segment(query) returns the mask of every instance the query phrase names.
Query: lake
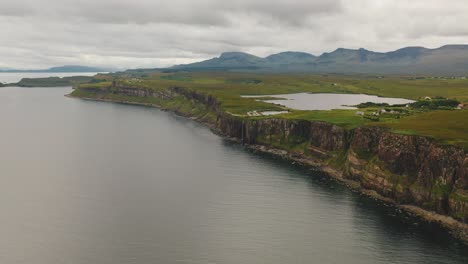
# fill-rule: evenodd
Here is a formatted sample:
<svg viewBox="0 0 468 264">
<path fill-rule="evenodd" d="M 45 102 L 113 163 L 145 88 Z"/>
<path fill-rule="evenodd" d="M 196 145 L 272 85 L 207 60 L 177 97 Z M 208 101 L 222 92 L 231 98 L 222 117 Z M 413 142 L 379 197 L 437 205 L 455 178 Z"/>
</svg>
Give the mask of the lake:
<svg viewBox="0 0 468 264">
<path fill-rule="evenodd" d="M 250 263 L 357 263 L 468 263 L 467 249 L 435 227 L 429 227 L 389 206 L 359 195 L 336 183 L 321 173 L 292 165 L 277 158 L 253 153 L 214 134 L 207 128 L 193 121 L 154 108 L 65 98 L 72 88 L 41 88 L 36 89 L 8 87 L 0 89 L 0 259 L 0 263 L 30 264 L 73 263 L 119 264 L 138 263 L 225 263 L 229 264 Z"/>
<path fill-rule="evenodd" d="M 81 76 L 93 76 L 97 74 L 97 72 L 66 72 L 62 73 L 40 72 L 24 73 L 6 72 L 0 72 L 0 83 L 15 83 L 19 82 L 22 78 L 37 78 L 56 77 L 60 77 Z"/>
<path fill-rule="evenodd" d="M 271 97 L 281 98 L 285 100 L 260 100 L 262 101 L 281 105 L 292 109 L 303 110 L 321 110 L 344 109 L 357 109 L 354 106 L 359 104 L 368 102 L 379 103 L 386 103 L 391 105 L 398 104 L 408 104 L 415 101 L 399 98 L 394 98 L 380 97 L 372 95 L 360 94 L 347 94 L 325 93 L 297 93 L 295 94 L 287 94 L 252 96 L 242 96 L 247 98 L 266 97 L 264 96 Z"/>
</svg>

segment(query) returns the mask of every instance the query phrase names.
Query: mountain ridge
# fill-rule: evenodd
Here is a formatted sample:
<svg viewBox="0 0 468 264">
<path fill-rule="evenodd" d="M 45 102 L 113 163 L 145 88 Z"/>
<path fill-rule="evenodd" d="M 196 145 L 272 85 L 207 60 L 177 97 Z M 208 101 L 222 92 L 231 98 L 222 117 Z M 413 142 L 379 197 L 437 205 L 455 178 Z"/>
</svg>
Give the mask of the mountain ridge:
<svg viewBox="0 0 468 264">
<path fill-rule="evenodd" d="M 309 53 L 296 51 L 288 51 L 261 57 L 243 52 L 224 52 L 218 57 L 190 64 L 177 65 L 168 69 L 173 70 L 185 70 L 189 71 L 198 70 L 248 71 L 279 72 L 342 73 L 407 74 L 429 74 L 433 75 L 448 74 L 459 74 L 468 75 L 468 45 L 458 44 L 451 44 L 432 49 L 418 46 L 406 47 L 387 52 L 379 52 L 368 50 L 363 48 L 355 49 L 338 48 L 331 52 L 325 52 L 318 56 Z"/>
</svg>

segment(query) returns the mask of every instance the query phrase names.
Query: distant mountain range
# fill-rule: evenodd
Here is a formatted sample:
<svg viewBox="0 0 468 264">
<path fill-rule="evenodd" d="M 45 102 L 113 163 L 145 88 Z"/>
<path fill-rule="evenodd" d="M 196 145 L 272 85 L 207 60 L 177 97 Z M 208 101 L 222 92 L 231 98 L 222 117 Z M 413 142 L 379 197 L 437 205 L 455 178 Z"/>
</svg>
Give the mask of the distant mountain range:
<svg viewBox="0 0 468 264">
<path fill-rule="evenodd" d="M 40 73 L 45 72 L 45 73 L 49 72 L 53 73 L 68 72 L 107 72 L 112 71 L 112 69 L 108 69 L 95 67 L 91 67 L 75 65 L 66 65 L 64 66 L 54 67 L 46 69 L 30 70 L 11 69 L 7 68 L 1 69 L 0 67 L 0 72 L 38 72 Z"/>
<path fill-rule="evenodd" d="M 389 52 L 376 52 L 363 49 L 348 49 L 340 48 L 332 52 L 316 56 L 302 52 L 285 52 L 276 54 L 263 58 L 240 52 L 225 52 L 219 57 L 199 62 L 171 67 L 169 70 L 177 71 L 181 70 L 188 71 L 247 71 L 270 72 L 296 72 L 319 73 L 360 73 L 389 74 L 419 74 L 442 75 L 468 75 L 468 45 L 448 45 L 433 49 L 421 47 L 408 47 Z"/>
</svg>

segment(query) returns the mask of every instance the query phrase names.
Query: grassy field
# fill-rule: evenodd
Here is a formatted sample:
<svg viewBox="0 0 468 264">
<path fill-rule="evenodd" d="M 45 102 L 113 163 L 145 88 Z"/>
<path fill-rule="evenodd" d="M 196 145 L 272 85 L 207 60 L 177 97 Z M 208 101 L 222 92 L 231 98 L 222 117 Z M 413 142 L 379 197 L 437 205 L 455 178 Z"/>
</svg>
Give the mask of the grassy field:
<svg viewBox="0 0 468 264">
<path fill-rule="evenodd" d="M 406 117 L 396 122 L 394 121 L 380 124 L 380 125 L 392 128 L 395 132 L 407 134 L 412 134 L 428 136 L 438 139 L 444 143 L 451 144 L 460 145 L 468 149 L 468 110 L 459 111 L 461 110 L 447 111 L 432 111 Z"/>
<path fill-rule="evenodd" d="M 441 97 L 458 100 L 460 102 L 468 102 L 468 80 L 459 78 L 428 78 L 409 76 L 320 75 L 300 74 L 259 74 L 226 72 L 178 73 L 169 73 L 145 71 L 136 71 L 115 74 L 111 77 L 117 79 L 119 84 L 128 87 L 136 87 L 157 90 L 175 86 L 183 87 L 214 96 L 221 102 L 221 106 L 224 111 L 247 118 L 284 118 L 325 121 L 348 128 L 369 125 L 383 126 L 388 127 L 399 133 L 414 134 L 430 136 L 447 143 L 461 145 L 468 148 L 468 110 L 447 110 L 420 108 L 390 107 L 386 110 L 395 110 L 399 114 L 384 114 L 373 118 L 372 113 L 379 111 L 381 107 L 368 107 L 358 110 L 365 113 L 365 117 L 356 114 L 357 110 L 303 111 L 288 109 L 290 113 L 272 116 L 247 117 L 247 113 L 251 111 L 272 111 L 285 110 L 285 107 L 264 102 L 260 102 L 253 98 L 242 98 L 241 95 L 272 95 L 304 92 L 317 93 L 359 93 L 390 97 L 396 97 L 416 100 L 426 97 Z M 110 86 L 110 78 L 100 77 L 107 82 L 82 85 L 83 91 L 87 88 L 101 88 Z"/>
<path fill-rule="evenodd" d="M 206 91 L 248 95 L 261 95 L 295 93 L 299 92 L 328 93 L 361 93 L 389 97 L 396 97 L 412 99 L 416 99 L 427 96 L 433 97 L 440 96 L 448 98 L 453 98 L 463 102 L 468 102 L 468 79 L 446 79 L 424 78 L 393 76 L 354 76 L 332 75 L 316 75 L 294 74 L 283 75 L 236 73 L 176 73 L 174 74 L 155 74 L 151 76 L 154 79 L 160 79 L 171 80 L 181 83 L 185 83 Z"/>
</svg>

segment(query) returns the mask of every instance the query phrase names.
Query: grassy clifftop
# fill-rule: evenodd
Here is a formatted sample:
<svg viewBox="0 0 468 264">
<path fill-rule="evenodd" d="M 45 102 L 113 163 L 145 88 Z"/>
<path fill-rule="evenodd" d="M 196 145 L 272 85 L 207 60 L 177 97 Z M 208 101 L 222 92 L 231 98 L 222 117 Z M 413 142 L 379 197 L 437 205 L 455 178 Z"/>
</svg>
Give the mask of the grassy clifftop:
<svg viewBox="0 0 468 264">
<path fill-rule="evenodd" d="M 240 95 L 270 95 L 305 92 L 316 93 L 338 93 L 369 94 L 388 97 L 397 97 L 417 100 L 427 97 L 435 98 L 440 97 L 456 100 L 460 102 L 468 102 L 468 80 L 461 78 L 429 78 L 409 76 L 354 76 L 283 74 L 214 73 L 176 73 L 146 72 L 128 72 L 114 75 L 97 83 L 83 84 L 73 93 L 77 96 L 90 97 L 97 91 L 102 91 L 101 96 L 125 98 L 112 92 L 113 85 L 149 91 L 162 91 L 172 87 L 181 87 L 215 97 L 220 102 L 222 111 L 234 115 L 252 119 L 272 118 L 268 116 L 249 116 L 248 113 L 254 111 L 275 111 L 288 110 L 289 113 L 274 116 L 285 119 L 312 120 L 324 121 L 347 128 L 353 128 L 363 126 L 381 126 L 388 127 L 399 133 L 423 135 L 433 137 L 445 143 L 461 145 L 468 148 L 468 110 L 456 110 L 452 107 L 424 104 L 417 105 L 408 108 L 403 106 L 385 108 L 398 114 L 383 114 L 376 117 L 370 115 L 380 110 L 383 106 L 369 105 L 358 110 L 366 116 L 357 115 L 355 110 L 305 111 L 290 109 L 281 106 L 259 101 L 253 98 L 244 98 Z M 149 101 L 157 99 L 145 98 L 126 98 L 130 100 Z"/>
</svg>

